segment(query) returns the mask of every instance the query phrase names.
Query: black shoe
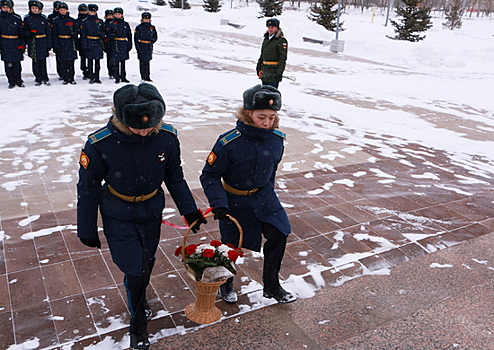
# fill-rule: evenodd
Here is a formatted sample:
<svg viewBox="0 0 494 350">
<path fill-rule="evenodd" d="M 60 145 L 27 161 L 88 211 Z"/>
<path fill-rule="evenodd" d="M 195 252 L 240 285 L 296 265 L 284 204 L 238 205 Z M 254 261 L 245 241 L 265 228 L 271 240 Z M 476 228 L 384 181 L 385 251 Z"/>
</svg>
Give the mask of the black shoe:
<svg viewBox="0 0 494 350">
<path fill-rule="evenodd" d="M 102 84 L 102 81 L 100 79 L 96 79 L 95 81 L 94 79 L 94 83 L 101 84 Z"/>
<path fill-rule="evenodd" d="M 75 85 L 77 84 L 76 81 L 72 80 L 71 82 L 70 80 L 70 84 Z"/>
<path fill-rule="evenodd" d="M 226 282 L 221 285 L 218 292 L 219 295 L 225 302 L 230 303 L 236 303 L 238 299 L 237 294 L 233 286 L 233 277 L 226 279 Z"/>
<path fill-rule="evenodd" d="M 292 294 L 289 292 L 285 290 L 280 286 L 278 289 L 272 290 L 266 290 L 266 288 L 263 292 L 263 296 L 266 298 L 274 298 L 278 303 L 283 304 L 290 303 L 296 301 L 296 297 Z"/>
<path fill-rule="evenodd" d="M 8 88 L 11 89 L 12 89 L 17 85 L 13 84 L 9 84 Z"/>
<path fill-rule="evenodd" d="M 17 86 L 20 87 L 25 87 L 25 85 L 21 82 L 22 83 L 17 83 Z"/>
<path fill-rule="evenodd" d="M 125 78 L 121 79 L 121 81 L 125 83 L 130 83 L 130 81 Z"/>
<path fill-rule="evenodd" d="M 115 79 L 115 84 L 116 84 L 120 83 L 120 79 L 116 78 L 118 79 Z"/>
<path fill-rule="evenodd" d="M 51 83 L 47 82 L 49 81 L 44 81 L 43 84 L 45 84 L 47 86 L 51 86 Z"/>
<path fill-rule="evenodd" d="M 90 79 L 89 84 L 94 84 L 95 82 L 95 80 L 94 79 Z"/>
<path fill-rule="evenodd" d="M 40 86 L 43 84 L 41 82 L 37 82 L 36 81 L 35 86 Z"/>
<path fill-rule="evenodd" d="M 137 338 L 136 336 L 131 334 L 130 337 L 131 337 L 130 344 L 130 349 L 133 350 L 147 350 L 150 348 L 150 344 L 148 339 L 146 338 L 143 340 L 137 340 Z"/>
<path fill-rule="evenodd" d="M 69 84 L 69 81 L 63 81 L 63 85 L 65 85 Z"/>
<path fill-rule="evenodd" d="M 83 79 L 84 80 L 88 80 L 89 78 L 87 76 L 83 76 L 82 80 Z"/>
<path fill-rule="evenodd" d="M 63 78 L 59 76 L 58 79 L 60 81 L 65 80 Z"/>
</svg>

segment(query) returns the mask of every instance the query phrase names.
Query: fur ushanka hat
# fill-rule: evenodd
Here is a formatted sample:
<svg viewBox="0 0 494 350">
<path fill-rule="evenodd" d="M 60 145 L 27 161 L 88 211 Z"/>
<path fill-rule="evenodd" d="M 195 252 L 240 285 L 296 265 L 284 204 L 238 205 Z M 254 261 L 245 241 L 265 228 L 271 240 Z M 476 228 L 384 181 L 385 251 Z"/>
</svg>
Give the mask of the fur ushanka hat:
<svg viewBox="0 0 494 350">
<path fill-rule="evenodd" d="M 247 90 L 243 93 L 243 108 L 247 110 L 269 109 L 277 111 L 281 109 L 282 102 L 281 97 L 281 93 L 275 88 L 271 86 L 267 85 L 261 85 L 259 84 Z"/>
<path fill-rule="evenodd" d="M 145 129 L 154 127 L 161 121 L 165 113 L 166 107 L 164 100 L 155 86 L 147 83 L 141 83 L 139 86 L 128 84 L 116 90 L 113 96 L 115 115 L 122 123 L 129 127 L 137 129 Z"/>
</svg>

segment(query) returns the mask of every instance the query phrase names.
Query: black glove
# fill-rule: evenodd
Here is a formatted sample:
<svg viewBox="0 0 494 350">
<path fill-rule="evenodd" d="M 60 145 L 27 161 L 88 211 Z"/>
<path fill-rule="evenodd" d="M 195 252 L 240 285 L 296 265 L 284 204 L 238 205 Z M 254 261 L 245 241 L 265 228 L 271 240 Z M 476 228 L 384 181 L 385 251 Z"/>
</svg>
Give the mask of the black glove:
<svg viewBox="0 0 494 350">
<path fill-rule="evenodd" d="M 187 225 L 191 226 L 196 220 L 197 222 L 191 228 L 191 229 L 193 233 L 197 233 L 200 228 L 200 225 L 204 223 L 205 225 L 207 222 L 202 213 L 199 209 L 193 212 L 185 215 L 184 214 L 184 218 L 187 224 Z"/>
<path fill-rule="evenodd" d="M 277 75 L 275 76 L 276 80 L 278 80 L 280 83 L 282 80 L 282 75 Z"/>
<path fill-rule="evenodd" d="M 228 209 L 224 207 L 218 207 L 220 208 L 215 208 L 213 209 L 214 217 L 215 220 L 223 220 L 227 219 Z"/>
<path fill-rule="evenodd" d="M 80 241 L 85 245 L 89 247 L 96 248 L 100 249 L 101 247 L 101 243 L 99 239 L 100 238 L 90 239 L 82 239 L 81 237 Z"/>
</svg>

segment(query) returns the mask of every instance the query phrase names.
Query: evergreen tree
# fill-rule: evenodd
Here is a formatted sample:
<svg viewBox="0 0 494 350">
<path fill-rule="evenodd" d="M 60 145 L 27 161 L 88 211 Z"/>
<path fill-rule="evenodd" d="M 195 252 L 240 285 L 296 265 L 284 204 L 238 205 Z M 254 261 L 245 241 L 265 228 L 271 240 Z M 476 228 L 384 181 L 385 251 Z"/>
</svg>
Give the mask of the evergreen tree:
<svg viewBox="0 0 494 350">
<path fill-rule="evenodd" d="M 258 18 L 267 17 L 273 17 L 278 16 L 282 14 L 283 6 L 283 0 L 258 0 L 258 2 L 261 8 L 260 17 Z"/>
<path fill-rule="evenodd" d="M 395 37 L 388 37 L 388 38 L 400 40 L 405 40 L 413 42 L 416 42 L 424 39 L 426 37 L 416 33 L 424 32 L 432 27 L 431 17 L 430 15 L 431 7 L 421 7 L 421 0 L 402 0 L 406 7 L 398 7 L 395 12 L 398 17 L 402 17 L 399 22 L 391 20 L 391 24 L 395 27 Z"/>
<path fill-rule="evenodd" d="M 166 6 L 166 1 L 164 0 L 155 0 L 154 4 L 161 6 Z"/>
<path fill-rule="evenodd" d="M 203 5 L 204 10 L 212 13 L 219 12 L 222 6 L 219 2 L 219 0 L 203 0 L 204 4 Z"/>
<path fill-rule="evenodd" d="M 169 4 L 171 8 L 182 8 L 182 1 L 183 1 L 183 9 L 190 9 L 191 7 L 187 0 L 173 0 L 172 1 L 168 1 L 168 5 Z"/>
<path fill-rule="evenodd" d="M 443 27 L 451 30 L 456 29 L 460 29 L 462 25 L 462 17 L 464 13 L 463 0 L 450 0 L 446 6 L 445 10 L 445 14 L 446 22 L 443 23 Z"/>
<path fill-rule="evenodd" d="M 324 27 L 327 30 L 335 32 L 337 27 L 337 20 L 338 10 L 337 6 L 338 4 L 338 0 L 321 0 L 320 6 L 316 3 L 310 7 L 310 12 L 308 16 L 309 19 Z M 345 23 L 340 21 L 339 26 L 339 31 L 344 31 L 343 24 Z M 343 7 L 341 7 L 339 12 L 343 11 Z"/>
</svg>

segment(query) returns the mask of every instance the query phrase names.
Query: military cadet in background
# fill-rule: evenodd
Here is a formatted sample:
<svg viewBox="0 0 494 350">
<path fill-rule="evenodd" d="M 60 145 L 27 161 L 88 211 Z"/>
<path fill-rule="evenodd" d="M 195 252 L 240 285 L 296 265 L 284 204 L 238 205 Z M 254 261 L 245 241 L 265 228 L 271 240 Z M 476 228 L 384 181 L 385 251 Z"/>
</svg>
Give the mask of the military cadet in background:
<svg viewBox="0 0 494 350">
<path fill-rule="evenodd" d="M 79 180 L 77 186 L 78 195 L 77 212 L 77 234 L 82 243 L 90 247 L 102 248 L 98 233 L 98 209 L 101 214 L 103 230 L 113 260 L 124 274 L 124 284 L 126 289 L 131 319 L 129 328 L 131 349 L 146 350 L 150 347 L 146 322 L 151 319 L 152 313 L 146 301 L 146 291 L 155 261 L 155 254 L 159 243 L 163 210 L 165 206 L 164 183 L 179 211 L 189 225 L 198 220 L 191 230 L 196 233 L 201 224 L 206 222 L 201 211 L 197 209 L 194 199 L 184 178 L 180 154 L 180 145 L 175 128 L 162 122 L 166 109 L 164 100 L 157 89 L 152 84 L 142 83 L 138 86 L 128 84 L 116 90 L 113 96 L 114 106 L 113 115 L 108 122 L 107 126 L 90 135 L 81 154 L 80 161 Z"/>
<path fill-rule="evenodd" d="M 41 13 L 44 5 L 38 0 L 32 0 L 28 2 L 28 4 L 30 10 L 29 14 L 25 16 L 24 23 L 24 27 L 26 42 L 28 49 L 28 54 L 32 61 L 32 68 L 35 79 L 35 86 L 40 86 L 41 84 L 50 85 L 47 70 L 46 58 L 49 56 L 49 51 L 52 46 L 52 37 L 49 22 L 47 17 Z"/>
<path fill-rule="evenodd" d="M 53 19 L 52 28 L 53 49 L 56 55 L 60 70 L 59 74 L 61 75 L 64 85 L 69 84 L 76 84 L 74 77 L 75 75 L 74 62 L 77 58 L 76 43 L 78 39 L 78 29 L 76 20 L 68 15 L 68 5 L 62 1 L 59 5 L 59 15 Z"/>
<path fill-rule="evenodd" d="M 6 75 L 9 83 L 9 89 L 16 87 L 14 86 L 24 87 L 23 81 L 21 77 L 21 63 L 25 49 L 25 41 L 23 23 L 22 18 L 13 12 L 13 2 L 10 0 L 0 0 L 0 6 L 1 10 L 0 15 L 0 43 L 1 59 L 4 63 Z"/>
<path fill-rule="evenodd" d="M 47 16 L 49 21 L 50 27 L 52 29 L 53 19 L 58 16 L 59 12 L 58 11 L 59 6 L 61 2 L 60 0 L 57 0 L 53 2 L 53 3 L 52 13 L 51 13 Z M 58 80 L 63 80 L 63 79 L 60 73 L 59 61 L 57 59 L 56 62 L 56 69 L 58 76 Z"/>
<path fill-rule="evenodd" d="M 134 34 L 134 40 L 138 56 L 141 79 L 144 81 L 151 82 L 150 73 L 150 62 L 152 58 L 153 49 L 153 45 L 157 40 L 157 32 L 155 27 L 151 23 L 151 13 L 147 12 L 143 12 L 141 16 L 142 17 L 141 22 L 135 29 Z"/>
<path fill-rule="evenodd" d="M 108 37 L 108 35 L 106 35 L 103 45 L 104 52 L 106 53 L 106 57 L 107 65 L 108 75 L 110 79 L 114 79 L 114 68 L 115 64 L 113 61 L 112 55 L 110 49 L 111 51 L 112 46 L 110 45 L 110 41 Z M 109 9 L 105 10 L 105 18 L 104 16 L 105 24 L 105 29 L 107 34 L 108 34 L 109 28 L 111 22 L 114 18 L 112 9 Z"/>
<path fill-rule="evenodd" d="M 80 33 L 81 46 L 88 61 L 88 75 L 90 79 L 89 83 L 92 84 L 96 83 L 101 84 L 100 75 L 100 61 L 103 57 L 103 41 L 106 36 L 106 31 L 104 21 L 97 17 L 98 6 L 95 4 L 88 4 L 88 16 L 81 22 Z"/>
<path fill-rule="evenodd" d="M 282 79 L 282 76 L 286 66 L 288 45 L 280 26 L 280 20 L 273 18 L 266 21 L 267 30 L 264 35 L 264 39 L 262 43 L 261 52 L 256 68 L 258 77 L 262 80 L 262 85 L 270 85 L 277 88 Z"/>
<path fill-rule="evenodd" d="M 214 213 L 214 219 L 220 220 L 219 225 L 222 243 L 238 246 L 239 240 L 239 232 L 236 225 L 225 216 L 228 214 L 237 219 L 243 229 L 243 247 L 257 252 L 261 250 L 262 236 L 266 239 L 263 246 L 264 262 L 262 281 L 264 286 L 263 293 L 264 298 L 273 298 L 279 303 L 289 303 L 296 300 L 295 296 L 281 287 L 279 280 L 279 274 L 288 236 L 291 231 L 288 217 L 275 192 L 275 182 L 276 170 L 283 156 L 285 134 L 277 130 L 279 121 L 277 112 L 282 104 L 280 91 L 271 86 L 258 85 L 245 91 L 243 95 L 243 107 L 237 111 L 236 128 L 220 135 L 208 157 L 200 177 L 200 181 Z M 220 286 L 219 294 L 225 302 L 233 303 L 237 301 L 237 295 L 233 287 L 233 276 Z"/>
<path fill-rule="evenodd" d="M 77 49 L 79 53 L 80 65 L 80 69 L 82 73 L 83 77 L 83 81 L 89 79 L 88 73 L 86 52 L 84 51 L 82 47 L 81 39 L 79 36 L 79 40 L 77 42 Z M 84 3 L 82 3 L 78 5 L 78 15 L 77 20 L 76 18 L 78 28 L 80 29 L 82 22 L 88 15 L 88 6 Z"/>
<path fill-rule="evenodd" d="M 125 61 L 129 59 L 129 53 L 132 48 L 132 34 L 130 26 L 123 18 L 123 9 L 117 6 L 114 10 L 114 18 L 110 23 L 108 34 L 108 37 L 110 41 L 112 57 L 115 63 L 114 71 L 115 83 L 125 82 L 129 82 L 126 77 Z"/>
</svg>

